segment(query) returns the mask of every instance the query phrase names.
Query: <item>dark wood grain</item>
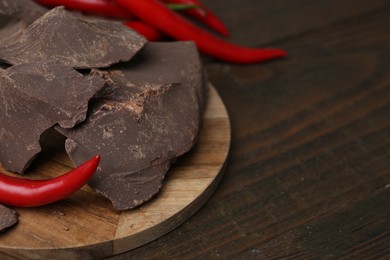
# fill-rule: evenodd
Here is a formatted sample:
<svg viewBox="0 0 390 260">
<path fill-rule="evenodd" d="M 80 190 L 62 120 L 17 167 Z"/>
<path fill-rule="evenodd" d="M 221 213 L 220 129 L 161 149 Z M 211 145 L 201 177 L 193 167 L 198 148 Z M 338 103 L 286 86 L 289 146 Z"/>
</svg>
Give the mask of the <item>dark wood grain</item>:
<svg viewBox="0 0 390 260">
<path fill-rule="evenodd" d="M 374 259 L 390 257 L 390 19 L 390 3 L 386 1 L 320 1 L 287 1 L 233 0 L 219 1 L 203 0 L 226 22 L 232 33 L 231 41 L 249 46 L 268 46 L 284 48 L 291 54 L 287 59 L 261 64 L 242 66 L 222 63 L 205 57 L 205 64 L 211 80 L 223 98 L 231 118 L 233 136 L 229 161 L 222 184 L 207 204 L 187 222 L 167 235 L 151 243 L 115 258 L 122 259 L 171 258 L 175 259 L 202 258 L 278 259 L 283 258 L 353 258 Z"/>
</svg>

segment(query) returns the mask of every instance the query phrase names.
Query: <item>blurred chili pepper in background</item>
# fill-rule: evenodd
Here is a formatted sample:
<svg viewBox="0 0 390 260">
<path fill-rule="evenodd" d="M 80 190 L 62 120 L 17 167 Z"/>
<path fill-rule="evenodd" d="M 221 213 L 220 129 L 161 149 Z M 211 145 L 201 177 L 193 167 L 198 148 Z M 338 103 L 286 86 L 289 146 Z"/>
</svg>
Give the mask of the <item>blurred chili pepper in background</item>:
<svg viewBox="0 0 390 260">
<path fill-rule="evenodd" d="M 113 3 L 109 1 L 105 0 L 35 0 L 35 2 L 48 7 L 52 7 L 61 6 L 61 5 L 70 10 L 75 10 L 90 14 L 100 15 L 113 18 L 124 19 L 132 19 L 133 17 L 128 10 L 123 10 Z"/>
<path fill-rule="evenodd" d="M 270 60 L 286 56 L 287 54 L 284 50 L 274 49 L 249 48 L 236 45 L 225 41 L 206 31 L 187 20 L 178 14 L 170 10 L 162 3 L 156 0 L 144 0 L 140 1 L 124 0 L 114 0 L 112 1 L 132 13 L 140 19 L 156 28 L 177 40 L 181 40 L 185 41 L 190 40 L 194 41 L 197 45 L 200 51 L 208 55 L 219 59 L 225 61 L 237 63 L 255 63 L 263 61 Z"/>
<path fill-rule="evenodd" d="M 156 41 L 160 40 L 164 38 L 164 35 L 158 30 L 154 27 L 147 24 L 138 20 L 134 20 L 130 21 L 124 22 L 125 25 L 132 29 L 136 31 L 150 41 Z"/>
</svg>

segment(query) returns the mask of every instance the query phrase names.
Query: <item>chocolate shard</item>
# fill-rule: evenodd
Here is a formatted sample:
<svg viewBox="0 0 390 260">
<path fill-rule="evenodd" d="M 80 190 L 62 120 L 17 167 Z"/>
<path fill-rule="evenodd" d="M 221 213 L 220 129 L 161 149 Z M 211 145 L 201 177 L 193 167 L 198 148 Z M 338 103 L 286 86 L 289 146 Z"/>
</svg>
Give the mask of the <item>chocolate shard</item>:
<svg viewBox="0 0 390 260">
<path fill-rule="evenodd" d="M 11 43 L 0 49 L 0 59 L 14 65 L 34 61 L 57 61 L 74 68 L 82 69 L 107 67 L 115 63 L 122 61 L 128 61 L 140 50 L 145 46 L 147 40 L 136 32 L 128 28 L 119 22 L 96 20 L 85 20 L 61 7 L 56 7 L 46 13 L 29 26 L 20 36 Z"/>
<path fill-rule="evenodd" d="M 174 142 L 174 137 L 177 132 L 174 126 L 173 111 L 169 111 L 168 103 L 172 102 L 172 89 L 178 87 L 171 84 L 157 85 L 132 85 L 128 83 L 124 85 L 110 84 L 105 87 L 103 93 L 99 93 L 100 98 L 91 103 L 88 117 L 86 121 L 74 128 L 68 129 L 56 127 L 63 135 L 69 138 L 66 142 L 66 151 L 76 165 L 92 154 L 99 154 L 102 158 L 98 169 L 92 178 L 89 184 L 95 191 L 110 199 L 116 209 L 121 210 L 133 208 L 148 200 L 159 192 L 164 176 L 170 165 L 170 158 L 175 157 Z"/>
<path fill-rule="evenodd" d="M 41 63 L 36 62 L 12 66 L 5 70 L 0 69 L 0 119 L 2 123 L 0 133 L 0 161 L 5 169 L 15 172 L 23 173 L 33 159 L 41 150 L 39 141 L 42 133 L 54 125 L 58 124 L 64 128 L 70 128 L 85 120 L 89 101 L 104 85 L 104 81 L 98 77 L 85 76 L 74 70 L 59 63 Z"/>
<path fill-rule="evenodd" d="M 136 171 L 126 170 L 121 172 L 119 169 L 114 171 L 112 166 L 109 160 L 105 160 L 101 162 L 97 171 L 89 184 L 98 193 L 111 200 L 114 208 L 118 210 L 124 210 L 136 207 L 149 200 L 158 193 L 162 185 L 165 174 L 170 169 L 170 161 L 163 161 L 158 164 L 156 163 L 148 168 Z M 90 153 L 71 139 L 67 139 L 65 145 L 67 153 L 69 154 L 73 161 L 80 162 L 86 159 Z"/>
<path fill-rule="evenodd" d="M 165 175 L 168 170 L 172 160 L 190 150 L 196 141 L 200 125 L 205 87 L 203 71 L 196 47 L 191 43 L 150 43 L 139 56 L 126 65 L 122 65 L 106 71 L 93 71 L 92 75 L 101 75 L 106 81 L 106 85 L 91 104 L 90 113 L 86 121 L 74 128 L 70 129 L 55 128 L 68 138 L 66 149 L 72 160 L 78 164 L 96 153 L 100 154 L 102 159 L 99 168 L 89 184 L 94 190 L 110 199 L 116 209 L 122 210 L 136 207 L 147 201 L 159 192 Z"/>
<path fill-rule="evenodd" d="M 18 222 L 18 213 L 0 204 L 0 232 L 3 232 L 9 228 L 17 224 Z"/>
</svg>

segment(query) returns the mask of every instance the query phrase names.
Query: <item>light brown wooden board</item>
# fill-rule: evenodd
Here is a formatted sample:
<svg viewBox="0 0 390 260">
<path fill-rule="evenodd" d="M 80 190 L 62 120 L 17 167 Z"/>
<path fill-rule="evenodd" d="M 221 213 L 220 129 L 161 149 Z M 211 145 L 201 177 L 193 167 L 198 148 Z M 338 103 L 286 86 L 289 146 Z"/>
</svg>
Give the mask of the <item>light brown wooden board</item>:
<svg viewBox="0 0 390 260">
<path fill-rule="evenodd" d="M 0 258 L 14 257 L 23 258 L 77 258 L 81 259 L 98 258 L 115 255 L 133 249 L 149 242 L 169 232 L 181 224 L 197 211 L 207 200 L 216 188 L 222 176 L 223 169 L 226 162 L 230 144 L 230 124 L 227 112 L 216 90 L 210 85 L 207 104 L 198 141 L 196 145 L 189 153 L 178 159 L 177 163 L 173 165 L 167 176 L 160 194 L 144 205 L 136 209 L 121 212 L 115 211 L 108 200 L 96 194 L 87 185 L 70 197 L 60 202 L 45 206 L 33 208 L 15 208 L 20 214 L 20 221 L 18 225 L 0 236 Z M 32 168 L 29 177 L 42 178 L 52 177 L 70 170 L 72 164 L 62 150 L 40 159 L 36 166 Z"/>
</svg>

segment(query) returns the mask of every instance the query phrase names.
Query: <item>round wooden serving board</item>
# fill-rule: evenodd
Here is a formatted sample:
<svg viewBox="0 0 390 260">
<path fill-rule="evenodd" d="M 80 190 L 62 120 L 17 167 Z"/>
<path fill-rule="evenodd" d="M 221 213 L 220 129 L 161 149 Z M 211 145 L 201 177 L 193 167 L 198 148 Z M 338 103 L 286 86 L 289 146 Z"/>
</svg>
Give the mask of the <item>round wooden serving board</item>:
<svg viewBox="0 0 390 260">
<path fill-rule="evenodd" d="M 194 148 L 186 155 L 178 159 L 167 175 L 161 192 L 149 202 L 138 208 L 121 212 L 115 211 L 108 200 L 98 195 L 87 186 L 63 201 L 40 207 L 32 208 L 13 208 L 20 213 L 19 224 L 4 233 L 0 233 L 0 259 L 11 258 L 81 259 L 101 258 L 118 254 L 135 248 L 145 244 L 169 232 L 181 224 L 197 211 L 207 200 L 216 188 L 222 176 L 222 172 L 227 159 L 230 143 L 230 124 L 227 112 L 216 90 L 211 86 L 198 142 Z M 38 162 L 32 169 L 28 176 L 42 178 L 49 178 L 69 171 L 72 166 L 64 151 L 58 151 L 39 158 Z"/>
</svg>

